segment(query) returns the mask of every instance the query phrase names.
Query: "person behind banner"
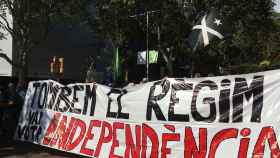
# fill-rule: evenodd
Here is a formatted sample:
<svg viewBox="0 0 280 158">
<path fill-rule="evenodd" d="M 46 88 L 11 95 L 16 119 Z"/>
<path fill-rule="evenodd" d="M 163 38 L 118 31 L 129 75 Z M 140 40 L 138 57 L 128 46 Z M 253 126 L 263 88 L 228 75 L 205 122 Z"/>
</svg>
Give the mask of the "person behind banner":
<svg viewBox="0 0 280 158">
<path fill-rule="evenodd" d="M 21 111 L 24 103 L 27 90 L 28 86 L 26 81 L 23 81 L 18 83 L 16 88 L 15 91 L 16 92 L 15 95 L 15 105 L 16 103 L 15 111 L 15 115 L 14 115 L 16 119 L 16 121 L 18 121 L 20 114 Z"/>
<path fill-rule="evenodd" d="M 2 124 L 4 127 L 4 135 L 10 136 L 12 135 L 18 121 L 21 109 L 22 105 L 23 107 L 24 98 L 23 100 L 19 94 L 18 94 L 16 86 L 15 87 L 14 83 L 9 83 L 6 91 L 5 94 L 7 97 L 5 101 L 5 107 L 3 107 L 3 114 L 1 120 L 3 124 Z"/>
<path fill-rule="evenodd" d="M 1 90 L 1 99 L 0 103 L 1 111 L 0 118 L 1 124 L 0 122 L 1 135 L 6 136 L 10 133 L 10 125 L 11 125 L 9 121 L 13 118 L 13 114 L 14 114 L 13 110 L 14 106 L 14 96 L 15 96 L 13 92 L 14 88 L 14 84 L 10 82 L 6 88 L 2 87 Z"/>
<path fill-rule="evenodd" d="M 104 79 L 103 84 L 108 86 L 111 87 L 113 82 L 113 75 L 112 71 L 110 67 L 107 67 L 106 70 L 104 77 Z"/>
<path fill-rule="evenodd" d="M 22 82 L 17 84 L 16 91 L 17 94 L 20 98 L 22 102 L 25 100 L 25 97 L 27 89 L 27 85 L 26 81 L 22 81 Z"/>
<path fill-rule="evenodd" d="M 4 132 L 5 130 L 3 125 L 3 121 L 5 112 L 5 106 L 7 105 L 6 102 L 6 98 L 7 98 L 5 94 L 5 90 L 4 86 L 0 85 L 0 135 L 4 134 L 6 132 Z"/>
</svg>

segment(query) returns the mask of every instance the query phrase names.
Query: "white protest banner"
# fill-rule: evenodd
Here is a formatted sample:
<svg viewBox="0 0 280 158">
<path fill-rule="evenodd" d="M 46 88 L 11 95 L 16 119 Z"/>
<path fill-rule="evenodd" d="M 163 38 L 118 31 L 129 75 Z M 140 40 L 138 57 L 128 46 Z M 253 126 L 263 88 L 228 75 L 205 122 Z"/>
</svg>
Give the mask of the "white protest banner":
<svg viewBox="0 0 280 158">
<path fill-rule="evenodd" d="M 187 78 L 175 79 L 170 78 L 144 84 L 119 89 L 115 89 L 97 84 L 73 84 L 65 86 L 51 80 L 30 82 L 25 102 L 15 135 L 15 139 L 30 142 L 63 151 L 91 157 L 110 158 L 190 158 L 267 158 L 280 158 L 279 142 L 280 136 L 280 70 L 276 70 L 251 74 L 202 78 L 191 79 Z"/>
</svg>

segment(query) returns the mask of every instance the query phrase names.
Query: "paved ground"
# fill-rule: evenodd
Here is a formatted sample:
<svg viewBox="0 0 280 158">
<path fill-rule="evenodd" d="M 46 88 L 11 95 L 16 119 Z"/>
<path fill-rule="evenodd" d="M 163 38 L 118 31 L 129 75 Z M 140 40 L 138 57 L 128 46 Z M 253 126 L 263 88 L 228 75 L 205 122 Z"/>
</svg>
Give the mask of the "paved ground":
<svg viewBox="0 0 280 158">
<path fill-rule="evenodd" d="M 60 151 L 36 145 L 30 143 L 26 143 L 18 141 L 13 141 L 12 135 L 13 135 L 15 128 L 15 126 L 16 122 L 12 119 L 8 119 L 5 121 L 0 121 L 0 158 L 76 158 L 83 157 L 78 155 L 73 154 L 69 154 L 65 152 Z M 0 111 L 1 113 L 1 108 Z"/>
<path fill-rule="evenodd" d="M 3 138 L 0 138 L 1 143 L 0 148 L 0 158 L 77 158 L 80 156 L 72 154 L 68 154 L 64 152 L 62 152 L 48 148 L 42 147 L 38 145 L 35 145 L 28 143 L 21 142 L 9 141 L 2 137 Z"/>
<path fill-rule="evenodd" d="M 0 103 L 0 154 L 0 158 L 85 158 L 85 157 L 60 151 L 54 149 L 43 147 L 39 145 L 35 145 L 31 143 L 27 143 L 13 140 L 13 135 L 15 131 L 15 128 L 17 124 L 17 119 L 15 119 L 18 115 L 16 107 L 4 106 L 5 105 Z"/>
<path fill-rule="evenodd" d="M 14 134 L 17 123 L 17 119 L 15 119 L 17 116 L 15 112 L 14 108 L 6 108 L 0 107 L 0 158 L 85 158 L 85 157 L 73 154 L 68 153 L 53 149 L 45 147 L 43 147 L 39 145 L 35 145 L 31 143 L 27 143 L 13 140 L 13 134 Z"/>
</svg>

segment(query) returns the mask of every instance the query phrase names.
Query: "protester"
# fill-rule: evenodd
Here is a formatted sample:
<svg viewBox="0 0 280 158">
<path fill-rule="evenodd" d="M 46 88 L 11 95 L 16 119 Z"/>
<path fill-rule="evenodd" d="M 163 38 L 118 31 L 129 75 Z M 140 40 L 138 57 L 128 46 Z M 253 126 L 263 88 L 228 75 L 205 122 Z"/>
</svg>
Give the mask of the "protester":
<svg viewBox="0 0 280 158">
<path fill-rule="evenodd" d="M 11 82 L 11 84 L 10 82 L 5 90 L 4 86 L 0 87 L 0 109 L 1 107 L 0 114 L 0 135 L 7 136 L 12 136 L 18 120 L 24 101 L 26 90 L 26 84 L 18 84 L 16 87 L 15 84 Z"/>
<path fill-rule="evenodd" d="M 6 103 L 6 98 L 7 98 L 5 94 L 5 89 L 3 85 L 0 85 L 0 135 L 4 135 L 2 134 L 5 133 L 4 130 L 3 122 L 4 118 L 5 110 L 4 111 Z"/>
<path fill-rule="evenodd" d="M 103 84 L 111 87 L 113 82 L 113 75 L 112 71 L 110 67 L 107 67 L 106 70 L 104 77 L 105 78 L 103 82 Z"/>
<path fill-rule="evenodd" d="M 23 82 L 19 82 L 17 85 L 16 90 L 17 95 L 21 98 L 21 102 L 24 102 L 27 89 L 27 85 L 26 81 L 21 81 Z"/>
<path fill-rule="evenodd" d="M 4 91 L 4 86 L 0 85 L 0 103 L 3 103 L 4 102 L 6 97 L 4 92 L 5 90 Z"/>
<path fill-rule="evenodd" d="M 8 104 L 12 106 L 15 104 L 16 100 L 16 94 L 17 96 L 16 92 L 16 88 L 14 84 L 15 83 L 9 83 L 8 86 L 7 92 L 8 100 Z"/>
</svg>

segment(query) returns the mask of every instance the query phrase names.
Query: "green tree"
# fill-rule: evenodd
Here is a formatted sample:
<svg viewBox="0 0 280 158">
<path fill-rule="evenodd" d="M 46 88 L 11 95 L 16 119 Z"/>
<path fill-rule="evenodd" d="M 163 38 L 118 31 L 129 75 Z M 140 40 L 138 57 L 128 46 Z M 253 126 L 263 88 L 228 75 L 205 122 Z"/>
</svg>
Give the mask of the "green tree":
<svg viewBox="0 0 280 158">
<path fill-rule="evenodd" d="M 186 17 L 182 7 L 177 1 L 171 0 L 161 1 L 163 0 L 146 1 L 148 0 L 109 0 L 105 1 L 97 1 L 97 25 L 104 37 L 112 39 L 115 46 L 121 46 L 125 45 L 128 41 L 132 39 L 145 40 L 147 28 L 146 15 L 147 11 L 157 11 L 149 14 L 149 29 L 148 33 L 149 39 L 149 48 L 158 49 L 164 58 L 170 76 L 174 75 L 173 74 L 173 63 L 176 56 L 174 52 L 183 51 L 184 39 L 186 37 L 186 33 L 190 31 L 191 25 Z"/>
<path fill-rule="evenodd" d="M 191 5 L 184 7 L 182 0 L 155 0 L 151 1 L 145 0 L 107 0 L 97 2 L 97 25 L 104 37 L 112 39 L 114 45 L 121 46 L 131 39 L 136 38 L 140 41 L 145 40 L 146 24 L 145 16 L 139 16 L 135 18 L 129 18 L 130 15 L 144 13 L 147 11 L 156 10 L 159 12 L 149 16 L 149 35 L 150 39 L 149 46 L 151 48 L 158 49 L 165 61 L 169 76 L 173 76 L 173 65 L 176 57 L 187 56 L 193 61 L 193 67 L 204 67 L 206 73 L 218 73 L 218 67 L 221 66 L 230 69 L 236 69 L 235 72 L 241 73 L 247 71 L 243 67 L 248 67 L 247 70 L 251 70 L 257 71 L 259 64 L 265 60 L 273 58 L 279 49 L 279 28 L 273 18 L 273 0 L 267 0 L 258 1 L 252 0 L 230 0 L 226 1 L 222 0 L 193 0 Z M 218 8 L 223 16 L 227 19 L 231 26 L 228 30 L 229 36 L 223 41 L 214 41 L 211 45 L 200 52 L 192 52 L 186 44 L 185 40 L 199 16 L 202 15 L 212 7 Z M 247 65 L 242 67 L 238 68 L 238 65 Z"/>
<path fill-rule="evenodd" d="M 214 49 L 217 53 L 217 54 L 225 59 L 223 63 L 224 66 L 229 68 L 234 67 L 234 71 L 240 73 L 249 72 L 242 67 L 247 67 L 248 70 L 258 71 L 263 69 L 257 66 L 264 60 L 268 59 L 275 50 L 280 47 L 276 44 L 280 42 L 276 35 L 279 34 L 279 27 L 275 26 L 275 22 L 273 19 L 273 6 L 274 4 L 272 0 L 254 1 L 256 0 L 241 0 L 235 1 L 231 0 L 227 1 L 215 0 L 211 5 L 216 7 L 220 9 L 223 16 L 230 22 L 231 27 L 231 31 L 232 36 L 225 41 L 221 43 L 212 45 L 209 52 Z M 238 65 L 241 65 L 239 70 Z"/>
</svg>

